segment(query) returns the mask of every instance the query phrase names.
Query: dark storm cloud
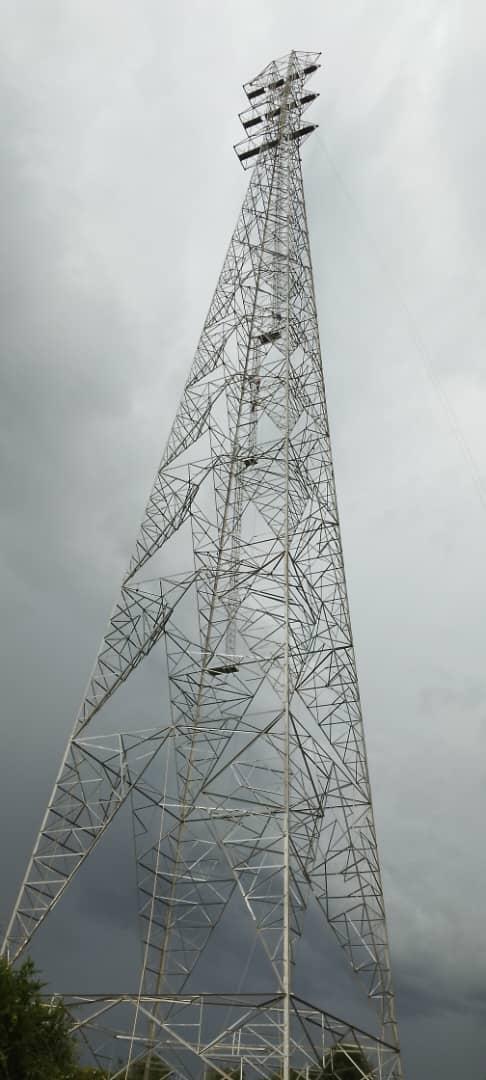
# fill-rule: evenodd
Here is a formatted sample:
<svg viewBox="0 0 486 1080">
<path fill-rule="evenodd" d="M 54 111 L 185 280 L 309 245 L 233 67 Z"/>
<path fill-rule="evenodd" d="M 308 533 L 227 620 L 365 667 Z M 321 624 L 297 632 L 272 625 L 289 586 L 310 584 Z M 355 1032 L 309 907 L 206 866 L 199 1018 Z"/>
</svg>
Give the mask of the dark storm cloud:
<svg viewBox="0 0 486 1080">
<path fill-rule="evenodd" d="M 232 155 L 243 82 L 271 58 L 293 47 L 325 49 L 315 116 L 321 133 L 304 148 L 305 176 L 348 579 L 362 690 L 405 1058 L 416 1079 L 478 1069 L 484 1049 L 484 902 L 486 875 L 483 858 L 486 728 L 484 701 L 485 513 L 476 488 L 485 475 L 484 144 L 478 104 L 484 96 L 485 17 L 473 1 L 456 2 L 320 4 L 180 4 L 177 10 L 151 2 L 57 3 L 5 3 L 1 40 L 2 135 L 0 189 L 3 248 L 1 271 L 2 623 L 4 762 L 1 793 L 3 830 L 4 918 L 9 908 L 122 571 L 239 205 L 245 182 Z M 94 955 L 107 957 L 109 926 L 121 946 L 111 951 L 111 974 L 122 982 L 137 960 L 135 895 L 125 883 L 122 823 L 110 849 L 101 847 L 59 910 L 58 941 L 51 972 L 68 990 L 73 967 L 94 990 L 82 927 Z M 37 954 L 47 972 L 53 949 L 49 931 Z"/>
</svg>

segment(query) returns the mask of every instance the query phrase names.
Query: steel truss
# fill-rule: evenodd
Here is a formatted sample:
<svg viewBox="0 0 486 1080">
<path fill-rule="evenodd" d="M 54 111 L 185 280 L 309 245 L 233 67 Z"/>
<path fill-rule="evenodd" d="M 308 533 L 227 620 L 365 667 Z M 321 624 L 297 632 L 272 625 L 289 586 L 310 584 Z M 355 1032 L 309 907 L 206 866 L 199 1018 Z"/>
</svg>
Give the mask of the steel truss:
<svg viewBox="0 0 486 1080">
<path fill-rule="evenodd" d="M 113 1039 L 123 1044 L 132 1037 L 126 1034 L 133 1029 L 137 1012 L 141 1012 L 156 1032 L 149 1042 L 155 1056 L 164 1061 L 171 1060 L 173 1076 L 198 1075 L 201 1066 L 213 1075 L 231 1080 L 237 1074 L 268 1079 L 280 1075 L 282 1062 L 279 1050 L 285 1013 L 284 994 L 191 994 L 172 997 L 134 994 L 87 996 L 68 995 L 65 1001 L 75 1021 L 73 1030 L 88 1037 L 97 1061 L 112 1061 Z M 396 1075 L 396 1047 L 290 994 L 290 1044 L 293 1080 L 306 1080 L 317 1077 L 323 1061 L 328 1064 L 336 1047 L 356 1068 L 356 1079 L 373 1076 L 388 1078 Z M 133 1063 L 146 1055 L 147 1036 L 138 1037 Z M 364 1055 L 371 1070 L 366 1072 L 356 1063 L 358 1050 Z M 125 1077 L 125 1065 L 112 1072 L 112 1079 Z"/>
<path fill-rule="evenodd" d="M 395 1080 L 401 1076 L 382 891 L 342 555 L 299 148 L 312 129 L 303 114 L 315 96 L 306 85 L 318 66 L 319 54 L 294 52 L 271 64 L 245 87 L 250 106 L 241 116 L 246 138 L 235 148 L 243 166 L 253 165 L 250 181 L 148 503 L 128 569 L 77 718 L 7 932 L 4 949 L 11 958 L 19 957 L 125 802 L 134 821 L 144 956 L 138 994 L 68 998 L 75 1025 L 99 1057 L 113 1038 L 130 1045 L 129 1059 L 159 1053 L 179 1078 L 197 1077 L 210 1067 L 223 1077 L 237 1068 L 248 1076 L 312 1076 L 334 1046 L 360 1046 L 369 1064 L 369 1076 Z M 311 902 L 333 932 L 356 979 L 377 1010 L 373 1037 L 297 997 L 293 991 L 306 912 Z M 218 929 L 236 903 L 275 988 L 268 994 L 194 993 L 198 973 L 223 960 L 213 955 Z M 167 710 L 151 729 L 115 734 L 103 723 L 133 672 L 160 643 L 165 650 L 168 678 Z"/>
</svg>

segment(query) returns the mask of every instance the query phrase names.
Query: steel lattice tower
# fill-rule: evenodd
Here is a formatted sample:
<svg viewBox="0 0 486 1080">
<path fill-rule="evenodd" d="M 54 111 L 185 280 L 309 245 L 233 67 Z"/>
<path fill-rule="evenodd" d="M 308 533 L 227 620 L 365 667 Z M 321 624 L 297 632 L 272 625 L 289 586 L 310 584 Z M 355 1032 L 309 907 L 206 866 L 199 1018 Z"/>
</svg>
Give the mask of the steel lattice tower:
<svg viewBox="0 0 486 1080">
<path fill-rule="evenodd" d="M 246 139 L 235 148 L 242 164 L 254 168 L 121 589 L 74 727 L 8 929 L 4 948 L 12 960 L 24 950 L 124 803 L 134 822 L 143 949 L 141 980 L 126 993 L 68 998 L 75 1024 L 102 1061 L 124 1037 L 131 1062 L 162 1057 L 176 1076 L 317 1077 L 332 1067 L 333 1047 L 355 1064 L 355 1075 L 397 1080 L 401 1076 L 382 891 L 340 537 L 301 166 L 301 143 L 314 128 L 303 116 L 315 96 L 306 84 L 318 67 L 319 54 L 295 52 L 270 64 L 245 87 L 250 108 L 241 114 Z M 337 940 L 339 956 L 372 1006 L 377 1021 L 366 1027 L 332 1015 L 334 970 L 321 970 L 310 997 L 309 953 L 302 945 L 312 910 L 311 953 L 321 933 Z M 166 695 L 149 729 L 134 706 L 155 654 L 166 659 Z M 225 968 L 231 927 L 246 955 Z M 120 706 L 132 683 L 137 688 L 127 712 Z"/>
</svg>

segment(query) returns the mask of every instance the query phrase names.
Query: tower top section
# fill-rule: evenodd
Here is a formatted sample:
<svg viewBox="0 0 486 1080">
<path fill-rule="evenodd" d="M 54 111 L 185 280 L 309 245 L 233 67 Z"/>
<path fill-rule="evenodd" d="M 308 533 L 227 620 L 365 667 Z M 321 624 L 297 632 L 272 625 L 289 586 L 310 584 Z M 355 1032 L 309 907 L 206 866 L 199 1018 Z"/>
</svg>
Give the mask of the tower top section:
<svg viewBox="0 0 486 1080">
<path fill-rule="evenodd" d="M 238 115 L 247 137 L 234 147 L 244 169 L 253 165 L 257 157 L 273 149 L 284 139 L 301 140 L 311 133 L 318 125 L 302 123 L 302 114 L 319 95 L 307 89 L 307 81 L 319 68 L 320 52 L 292 52 L 271 62 L 256 76 L 243 86 L 251 106 Z"/>
</svg>

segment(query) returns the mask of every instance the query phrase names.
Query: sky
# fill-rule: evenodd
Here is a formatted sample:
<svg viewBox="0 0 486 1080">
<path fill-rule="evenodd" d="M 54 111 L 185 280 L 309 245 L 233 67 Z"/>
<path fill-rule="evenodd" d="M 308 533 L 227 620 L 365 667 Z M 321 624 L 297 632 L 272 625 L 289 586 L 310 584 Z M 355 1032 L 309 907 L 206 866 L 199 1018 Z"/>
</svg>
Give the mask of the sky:
<svg viewBox="0 0 486 1080">
<path fill-rule="evenodd" d="M 486 12 L 475 0 L 351 0 L 347 3 L 276 0 L 163 4 L 150 0 L 4 0 L 0 13 L 1 171 L 0 549 L 2 724 L 2 918 L 5 923 L 130 550 L 247 182 L 231 146 L 240 138 L 237 114 L 245 106 L 241 84 L 291 48 L 323 51 L 312 118 L 320 129 L 303 147 L 304 173 L 348 585 L 383 873 L 406 1078 L 486 1076 L 486 869 L 483 838 L 486 803 L 485 547 L 486 523 L 485 345 L 486 163 L 481 105 L 486 93 Z M 76 882 L 68 914 L 60 916 L 54 974 L 62 982 L 76 914 L 90 912 L 92 942 L 106 935 L 106 908 L 123 936 L 128 918 L 116 851 L 107 877 L 98 850 L 84 888 Z M 54 938 L 49 936 L 39 959 L 46 967 Z"/>
</svg>

